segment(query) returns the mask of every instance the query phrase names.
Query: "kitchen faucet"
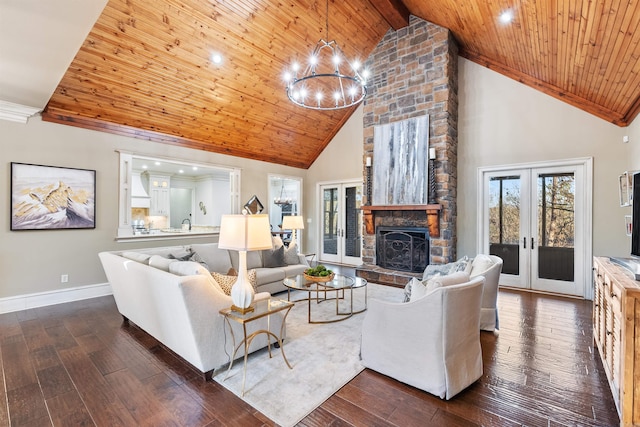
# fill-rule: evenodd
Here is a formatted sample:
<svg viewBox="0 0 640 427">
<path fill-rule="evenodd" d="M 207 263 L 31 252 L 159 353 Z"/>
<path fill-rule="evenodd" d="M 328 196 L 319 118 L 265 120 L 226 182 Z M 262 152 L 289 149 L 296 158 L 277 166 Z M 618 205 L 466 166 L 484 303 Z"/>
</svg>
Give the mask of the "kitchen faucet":
<svg viewBox="0 0 640 427">
<path fill-rule="evenodd" d="M 185 224 L 185 221 L 188 222 L 189 226 L 189 231 L 191 231 L 192 227 L 191 220 L 189 218 L 185 218 L 182 222 L 182 224 Z"/>
</svg>

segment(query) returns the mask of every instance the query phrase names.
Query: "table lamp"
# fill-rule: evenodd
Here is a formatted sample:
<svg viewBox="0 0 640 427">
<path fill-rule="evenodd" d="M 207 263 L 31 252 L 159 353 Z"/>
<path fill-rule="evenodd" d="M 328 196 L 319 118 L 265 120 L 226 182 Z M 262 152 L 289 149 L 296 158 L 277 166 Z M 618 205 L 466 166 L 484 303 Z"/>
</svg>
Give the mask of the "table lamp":
<svg viewBox="0 0 640 427">
<path fill-rule="evenodd" d="M 233 303 L 231 310 L 243 313 L 253 311 L 252 304 L 255 292 L 248 278 L 247 267 L 247 251 L 272 249 L 272 241 L 269 220 L 267 215 L 223 215 L 221 219 L 218 247 L 222 249 L 235 250 L 239 253 L 238 277 L 231 290 L 231 296 Z"/>
<path fill-rule="evenodd" d="M 304 225 L 303 216 L 296 215 L 283 216 L 282 224 L 281 228 L 284 230 L 292 230 L 292 237 L 291 242 L 296 241 L 296 231 L 300 229 L 304 229 Z"/>
</svg>

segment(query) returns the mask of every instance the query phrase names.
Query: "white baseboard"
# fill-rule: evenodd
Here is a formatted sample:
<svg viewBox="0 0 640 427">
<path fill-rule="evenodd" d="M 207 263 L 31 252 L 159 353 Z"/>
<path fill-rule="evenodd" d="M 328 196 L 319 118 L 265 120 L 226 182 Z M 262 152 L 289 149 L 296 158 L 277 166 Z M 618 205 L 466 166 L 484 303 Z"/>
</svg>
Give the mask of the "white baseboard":
<svg viewBox="0 0 640 427">
<path fill-rule="evenodd" d="M 4 298 L 0 298 L 0 313 L 6 313 L 46 306 L 75 301 L 98 297 L 112 294 L 112 290 L 108 282 L 103 284 L 89 285 L 46 292 L 22 295 Z"/>
</svg>

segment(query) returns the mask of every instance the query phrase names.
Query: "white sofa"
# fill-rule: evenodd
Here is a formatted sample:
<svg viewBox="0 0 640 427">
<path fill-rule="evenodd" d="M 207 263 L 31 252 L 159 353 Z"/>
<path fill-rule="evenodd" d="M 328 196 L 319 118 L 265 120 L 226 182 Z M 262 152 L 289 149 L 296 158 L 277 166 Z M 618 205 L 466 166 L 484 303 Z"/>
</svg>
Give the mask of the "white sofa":
<svg viewBox="0 0 640 427">
<path fill-rule="evenodd" d="M 116 304 L 125 321 L 131 321 L 203 373 L 206 379 L 211 379 L 215 370 L 230 362 L 230 356 L 233 352 L 231 337 L 218 310 L 232 306 L 231 296 L 226 295 L 201 265 L 195 262 L 174 260 L 171 265 L 167 258 L 173 254 L 184 253 L 189 247 L 176 246 L 121 252 L 101 252 L 99 256 L 108 280 L 111 286 Z M 257 276 L 260 282 L 256 299 L 269 298 L 270 294 L 262 289 L 285 289 L 280 278 L 287 274 L 296 274 L 307 266 L 303 265 L 282 267 L 276 272 L 260 267 Z M 190 248 L 199 250 L 207 260 L 209 268 L 228 268 L 232 266 L 231 258 L 227 251 L 218 249 L 216 243 L 204 245 L 194 245 Z M 282 313 L 249 323 L 247 333 L 268 327 L 273 331 L 279 331 L 282 324 Z M 149 258 L 156 255 L 166 260 L 172 270 L 180 270 L 181 275 L 148 265 Z M 266 334 L 261 334 L 251 341 L 250 353 L 269 344 Z M 242 326 L 232 322 L 235 336 L 243 337 Z M 236 356 L 241 358 L 244 354 L 241 348 Z"/>
<path fill-rule="evenodd" d="M 467 282 L 439 287 L 413 301 L 399 303 L 370 299 L 362 328 L 361 357 L 364 366 L 400 381 L 448 400 L 481 377 L 483 369 L 479 322 L 484 277 L 480 276 Z"/>
<path fill-rule="evenodd" d="M 269 266 L 266 254 L 269 251 L 249 251 L 247 254 L 247 269 L 256 271 L 257 283 L 257 292 L 269 292 L 273 294 L 287 290 L 283 282 L 285 277 L 302 274 L 305 269 L 310 267 L 304 255 L 298 254 L 293 254 L 293 261 L 290 255 L 287 260 L 291 262 L 275 267 Z M 206 244 L 194 244 L 184 248 L 189 249 L 200 255 L 201 259 L 206 263 L 210 271 L 226 274 L 232 268 L 237 271 L 239 267 L 239 259 L 237 251 L 230 251 L 218 248 L 216 243 L 210 243 Z"/>
</svg>

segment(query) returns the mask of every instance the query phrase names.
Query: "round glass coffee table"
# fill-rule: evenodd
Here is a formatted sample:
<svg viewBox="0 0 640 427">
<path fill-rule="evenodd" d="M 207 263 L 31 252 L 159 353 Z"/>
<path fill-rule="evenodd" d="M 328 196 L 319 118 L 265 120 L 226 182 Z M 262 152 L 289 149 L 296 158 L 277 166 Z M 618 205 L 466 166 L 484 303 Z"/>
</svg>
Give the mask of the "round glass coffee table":
<svg viewBox="0 0 640 427">
<path fill-rule="evenodd" d="M 335 274 L 334 280 L 326 282 L 318 282 L 306 279 L 304 275 L 299 275 L 285 278 L 283 282 L 288 289 L 288 301 L 291 301 L 291 290 L 297 290 L 307 292 L 307 298 L 293 301 L 292 302 L 308 301 L 308 323 L 331 323 L 341 321 L 349 318 L 355 314 L 361 313 L 367 309 L 367 281 L 359 277 L 352 277 Z M 335 318 L 326 320 L 312 320 L 312 301 L 317 304 L 331 300 L 335 300 L 336 307 Z M 353 291 L 364 287 L 364 305 L 361 309 L 354 311 L 353 299 Z M 348 310 L 340 311 L 340 301 L 345 299 L 345 291 L 348 291 L 349 295 Z M 334 291 L 333 295 L 328 296 L 326 295 Z M 315 293 L 315 297 L 311 295 Z"/>
</svg>

